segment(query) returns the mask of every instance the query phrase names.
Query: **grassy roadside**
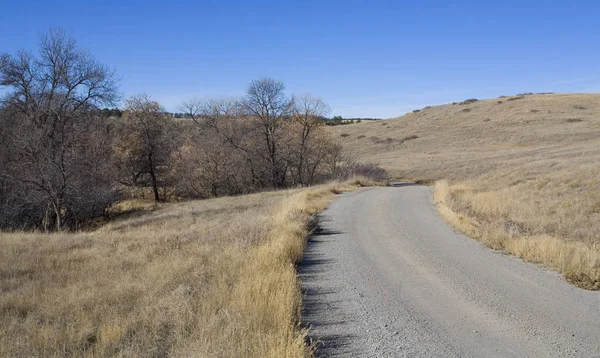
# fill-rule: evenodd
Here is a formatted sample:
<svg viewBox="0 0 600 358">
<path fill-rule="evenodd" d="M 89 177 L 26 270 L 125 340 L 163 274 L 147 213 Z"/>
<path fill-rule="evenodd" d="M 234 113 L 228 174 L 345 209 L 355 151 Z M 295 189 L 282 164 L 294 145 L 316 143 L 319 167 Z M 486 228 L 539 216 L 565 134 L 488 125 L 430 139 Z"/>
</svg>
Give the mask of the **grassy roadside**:
<svg viewBox="0 0 600 358">
<path fill-rule="evenodd" d="M 434 200 L 437 204 L 440 215 L 451 225 L 468 236 L 481 241 L 491 248 L 504 251 L 528 261 L 541 264 L 563 274 L 566 280 L 582 288 L 592 290 L 600 290 L 600 243 L 591 236 L 587 240 L 582 232 L 581 237 L 569 238 L 558 236 L 561 218 L 577 218 L 576 214 L 584 215 L 579 220 L 588 220 L 589 216 L 581 211 L 592 210 L 584 200 L 576 200 L 569 206 L 570 214 L 557 212 L 560 205 L 550 201 L 555 196 L 564 202 L 566 194 L 554 188 L 552 193 L 544 192 L 541 187 L 536 192 L 527 188 L 498 190 L 477 190 L 465 184 L 449 185 L 447 181 L 438 181 L 435 186 Z M 532 193 L 539 195 L 539 200 L 524 197 Z M 545 216 L 545 208 L 551 211 L 551 215 Z M 583 226 L 588 230 L 593 234 L 593 227 Z M 572 227 L 568 232 L 576 232 Z M 513 212 L 516 207 L 520 212 Z"/>
<path fill-rule="evenodd" d="M 1 233 L 0 239 L 0 356 L 208 356 L 303 357 L 312 355 L 312 349 L 305 344 L 306 333 L 299 324 L 301 305 L 301 292 L 294 265 L 300 260 L 313 216 L 322 210 L 337 193 L 366 184 L 358 180 L 310 188 L 166 205 L 149 212 L 107 224 L 94 232 L 73 234 Z"/>
</svg>

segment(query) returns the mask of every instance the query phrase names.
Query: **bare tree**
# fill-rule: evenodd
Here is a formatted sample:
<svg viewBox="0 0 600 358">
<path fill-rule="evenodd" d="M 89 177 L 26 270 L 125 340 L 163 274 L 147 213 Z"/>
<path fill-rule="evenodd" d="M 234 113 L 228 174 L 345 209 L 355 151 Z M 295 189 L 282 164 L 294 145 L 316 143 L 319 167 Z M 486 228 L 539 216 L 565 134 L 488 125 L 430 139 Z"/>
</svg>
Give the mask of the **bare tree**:
<svg viewBox="0 0 600 358">
<path fill-rule="evenodd" d="M 260 152 L 269 166 L 270 176 L 270 185 L 274 187 L 283 187 L 286 181 L 287 169 L 288 164 L 281 154 L 285 132 L 283 128 L 285 119 L 291 115 L 294 101 L 284 93 L 285 87 L 283 83 L 269 78 L 263 78 L 258 80 L 252 81 L 247 90 L 246 97 L 242 100 L 241 104 L 246 114 L 257 120 L 263 141 L 263 145 L 265 150 Z"/>
<path fill-rule="evenodd" d="M 57 230 L 62 230 L 64 220 L 76 214 L 73 208 L 80 206 L 74 204 L 82 195 L 78 185 L 83 183 L 84 169 L 94 158 L 84 158 L 81 152 L 91 155 L 99 154 L 85 151 L 87 141 L 96 138 L 89 135 L 89 127 L 94 125 L 96 109 L 101 105 L 113 105 L 118 98 L 115 72 L 98 62 L 87 52 L 77 47 L 75 40 L 60 30 L 53 30 L 41 38 L 39 58 L 21 50 L 16 55 L 2 54 L 0 58 L 0 85 L 11 89 L 2 102 L 7 114 L 13 121 L 11 144 L 12 158 L 9 164 L 0 170 L 2 177 L 20 185 L 24 190 L 40 194 L 54 214 L 54 225 Z"/>
<path fill-rule="evenodd" d="M 205 102 L 199 99 L 190 99 L 192 100 L 185 101 L 179 106 L 179 110 L 184 113 L 187 117 L 191 119 L 198 124 L 200 117 L 204 114 L 205 110 Z"/>
<path fill-rule="evenodd" d="M 128 184 L 149 184 L 152 188 L 155 202 L 160 200 L 159 186 L 168 174 L 171 153 L 176 144 L 175 138 L 170 137 L 173 121 L 166 116 L 163 109 L 158 102 L 152 100 L 146 95 L 141 94 L 133 97 L 126 101 L 124 120 L 124 126 L 121 131 L 116 147 L 116 154 L 123 168 L 132 174 L 133 180 Z"/>
<path fill-rule="evenodd" d="M 320 99 L 307 94 L 295 98 L 292 119 L 292 146 L 293 150 L 290 154 L 291 165 L 293 166 L 296 182 L 302 185 L 308 185 L 312 184 L 317 170 L 323 159 L 327 154 L 326 141 L 331 138 L 326 138 L 320 129 L 323 124 L 323 119 L 330 111 L 329 106 Z"/>
</svg>

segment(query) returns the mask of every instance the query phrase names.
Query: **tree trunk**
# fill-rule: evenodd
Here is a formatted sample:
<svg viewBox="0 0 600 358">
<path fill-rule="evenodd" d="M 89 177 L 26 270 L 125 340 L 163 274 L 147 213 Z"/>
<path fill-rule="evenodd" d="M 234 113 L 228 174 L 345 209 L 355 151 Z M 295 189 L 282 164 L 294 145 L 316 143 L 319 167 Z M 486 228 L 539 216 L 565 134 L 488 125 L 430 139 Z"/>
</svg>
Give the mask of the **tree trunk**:
<svg viewBox="0 0 600 358">
<path fill-rule="evenodd" d="M 55 213 L 56 219 L 56 230 L 60 232 L 61 230 L 62 232 L 62 217 L 60 211 L 60 205 L 54 204 L 53 202 L 53 208 Z"/>
<path fill-rule="evenodd" d="M 153 154 L 151 150 L 148 154 L 148 161 L 149 173 L 151 177 L 151 183 L 153 191 L 154 197 L 155 202 L 159 202 L 160 200 L 158 189 L 158 185 L 155 171 L 155 167 L 153 159 Z"/>
<path fill-rule="evenodd" d="M 150 173 L 151 179 L 154 197 L 155 202 L 156 202 L 160 201 L 158 189 L 157 179 L 153 168 L 152 170 L 151 168 Z"/>
</svg>

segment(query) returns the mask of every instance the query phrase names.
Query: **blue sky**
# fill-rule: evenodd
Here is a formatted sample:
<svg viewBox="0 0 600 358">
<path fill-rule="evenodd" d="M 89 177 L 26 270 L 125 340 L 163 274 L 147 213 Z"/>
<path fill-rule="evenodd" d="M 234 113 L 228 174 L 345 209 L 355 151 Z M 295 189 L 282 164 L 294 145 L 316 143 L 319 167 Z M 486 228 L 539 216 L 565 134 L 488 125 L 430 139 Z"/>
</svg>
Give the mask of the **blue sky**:
<svg viewBox="0 0 600 358">
<path fill-rule="evenodd" d="M 35 51 L 40 34 L 52 27 L 60 27 L 75 36 L 81 46 L 88 49 L 101 61 L 115 68 L 121 78 L 121 90 L 126 97 L 138 93 L 147 93 L 170 110 L 175 110 L 180 102 L 195 97 L 241 96 L 251 80 L 266 76 L 283 81 L 290 93 L 311 93 L 324 99 L 332 108 L 332 115 L 389 118 L 426 106 L 473 98 L 485 98 L 524 92 L 600 92 L 600 1 L 483 1 L 325 1 L 99 1 L 19 1 L 1 0 L 0 5 L 0 52 L 13 52 L 22 48 Z"/>
</svg>

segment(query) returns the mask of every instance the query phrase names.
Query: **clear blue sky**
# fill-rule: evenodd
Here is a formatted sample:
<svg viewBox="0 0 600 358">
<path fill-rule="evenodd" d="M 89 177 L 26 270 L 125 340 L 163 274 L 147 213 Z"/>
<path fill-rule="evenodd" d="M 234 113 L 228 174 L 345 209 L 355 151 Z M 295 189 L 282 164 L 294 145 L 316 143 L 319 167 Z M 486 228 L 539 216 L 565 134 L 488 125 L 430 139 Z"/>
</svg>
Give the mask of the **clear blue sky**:
<svg viewBox="0 0 600 358">
<path fill-rule="evenodd" d="M 416 108 L 471 98 L 483 98 L 525 92 L 600 92 L 600 1 L 527 1 L 448 1 L 202 1 L 19 1 L 1 0 L 0 5 L 0 52 L 13 52 L 22 48 L 36 51 L 39 34 L 53 27 L 60 27 L 75 36 L 81 46 L 88 49 L 101 61 L 116 68 L 121 78 L 121 90 L 125 96 L 144 92 L 159 100 L 168 110 L 174 110 L 181 101 L 194 97 L 241 96 L 250 80 L 266 76 L 283 81 L 290 93 L 311 93 L 324 99 L 332 108 L 332 115 L 391 118 Z"/>
</svg>

